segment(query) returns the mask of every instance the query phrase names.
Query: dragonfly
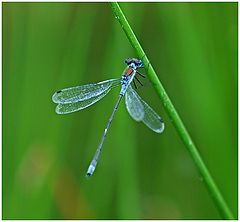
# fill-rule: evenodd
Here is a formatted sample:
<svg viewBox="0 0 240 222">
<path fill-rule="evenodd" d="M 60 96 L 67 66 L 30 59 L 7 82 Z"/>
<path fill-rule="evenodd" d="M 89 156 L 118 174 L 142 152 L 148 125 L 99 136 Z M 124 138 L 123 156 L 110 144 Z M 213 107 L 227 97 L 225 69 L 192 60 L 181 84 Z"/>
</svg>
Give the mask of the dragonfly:
<svg viewBox="0 0 240 222">
<path fill-rule="evenodd" d="M 86 173 L 86 177 L 92 176 L 96 168 L 101 150 L 109 128 L 111 124 L 120 102 L 125 94 L 125 101 L 127 110 L 130 115 L 134 120 L 138 122 L 142 122 L 148 127 L 152 130 L 157 133 L 162 133 L 164 130 L 164 123 L 161 117 L 138 95 L 131 85 L 133 81 L 135 88 L 137 88 L 135 80 L 142 85 L 142 84 L 138 77 L 142 77 L 144 78 L 146 77 L 137 70 L 140 68 L 144 68 L 143 64 L 141 60 L 136 58 L 129 58 L 125 60 L 127 66 L 123 72 L 121 78 L 110 79 L 108 80 L 96 83 L 77 86 L 63 89 L 56 92 L 54 94 L 52 97 L 53 102 L 57 104 L 56 109 L 56 114 L 66 114 L 78 111 L 86 108 L 94 104 L 100 100 L 108 94 L 110 90 L 117 86 L 121 85 L 121 88 L 118 99 L 115 105 L 104 132 L 99 145 Z"/>
</svg>

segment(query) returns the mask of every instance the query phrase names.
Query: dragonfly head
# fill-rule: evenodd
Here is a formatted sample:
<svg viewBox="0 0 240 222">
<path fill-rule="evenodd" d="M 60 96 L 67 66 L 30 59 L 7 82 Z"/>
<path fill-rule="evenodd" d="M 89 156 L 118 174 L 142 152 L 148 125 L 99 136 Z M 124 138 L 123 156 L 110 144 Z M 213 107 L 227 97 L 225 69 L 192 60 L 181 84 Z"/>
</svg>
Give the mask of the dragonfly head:
<svg viewBox="0 0 240 222">
<path fill-rule="evenodd" d="M 138 59 L 134 58 L 127 58 L 125 61 L 126 64 L 130 67 L 135 69 L 143 67 L 142 61 Z"/>
</svg>

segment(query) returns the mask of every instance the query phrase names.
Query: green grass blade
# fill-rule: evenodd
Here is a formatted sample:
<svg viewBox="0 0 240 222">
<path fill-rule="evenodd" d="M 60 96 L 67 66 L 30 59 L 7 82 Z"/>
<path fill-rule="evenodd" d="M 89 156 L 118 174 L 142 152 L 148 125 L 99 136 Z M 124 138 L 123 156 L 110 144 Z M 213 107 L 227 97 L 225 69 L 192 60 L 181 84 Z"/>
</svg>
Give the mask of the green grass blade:
<svg viewBox="0 0 240 222">
<path fill-rule="evenodd" d="M 234 219 L 234 217 L 226 202 L 220 192 L 217 186 L 205 164 L 202 159 L 197 149 L 192 140 L 183 123 L 171 101 L 156 74 L 152 66 L 143 50 L 134 33 L 130 26 L 119 5 L 115 2 L 111 2 L 110 4 L 114 14 L 116 18 L 120 23 L 131 44 L 136 51 L 138 56 L 138 58 L 142 59 L 144 66 L 147 67 L 148 77 L 156 91 L 159 97 L 162 102 L 167 113 L 178 133 L 181 139 L 190 153 L 199 171 L 202 176 L 205 183 L 220 213 L 224 219 Z"/>
</svg>

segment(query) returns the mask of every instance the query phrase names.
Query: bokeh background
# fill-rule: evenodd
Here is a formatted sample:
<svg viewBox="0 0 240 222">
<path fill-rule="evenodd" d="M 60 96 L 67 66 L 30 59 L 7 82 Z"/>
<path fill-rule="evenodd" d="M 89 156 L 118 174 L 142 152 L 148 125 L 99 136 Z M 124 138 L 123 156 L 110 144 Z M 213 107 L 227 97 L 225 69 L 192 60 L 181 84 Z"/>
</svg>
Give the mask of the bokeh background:
<svg viewBox="0 0 240 222">
<path fill-rule="evenodd" d="M 138 93 L 163 117 L 166 127 L 164 133 L 159 135 L 148 129 L 144 124 L 135 122 L 127 113 L 124 102 L 121 103 L 107 136 L 96 172 L 90 180 L 85 179 L 85 173 L 99 143 L 104 129 L 118 96 L 119 89 L 114 89 L 103 99 L 93 106 L 81 111 L 66 115 L 57 115 L 51 98 L 54 92 L 63 88 L 119 77 L 125 67 L 124 59 L 137 56 L 107 3 L 5 3 L 3 5 L 3 74 L 2 78 L 3 96 L 3 150 L 2 154 L 3 166 L 2 190 L 3 194 L 3 219 L 217 219 L 221 218 L 188 152 L 182 143 L 153 88 L 148 84 L 138 89 Z M 237 3 L 119 3 L 124 12 L 171 99 L 187 128 L 212 175 L 233 213 L 237 218 L 237 28 Z"/>
</svg>

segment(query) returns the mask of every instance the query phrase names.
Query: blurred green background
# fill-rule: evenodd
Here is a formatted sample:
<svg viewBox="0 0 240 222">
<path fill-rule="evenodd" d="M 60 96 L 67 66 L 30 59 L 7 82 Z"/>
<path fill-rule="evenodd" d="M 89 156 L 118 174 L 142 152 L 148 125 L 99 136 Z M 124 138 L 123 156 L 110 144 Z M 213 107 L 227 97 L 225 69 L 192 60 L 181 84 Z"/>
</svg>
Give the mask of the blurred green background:
<svg viewBox="0 0 240 222">
<path fill-rule="evenodd" d="M 221 218 L 190 156 L 176 132 L 153 88 L 148 85 L 137 90 L 141 97 L 163 117 L 166 127 L 164 133 L 159 135 L 148 129 L 144 124 L 135 122 L 127 113 L 124 102 L 121 103 L 107 136 L 96 172 L 90 180 L 86 180 L 84 176 L 101 138 L 102 134 L 117 98 L 120 89 L 114 89 L 103 99 L 93 106 L 81 111 L 67 115 L 57 115 L 51 98 L 54 92 L 63 88 L 119 77 L 125 67 L 124 59 L 137 56 L 107 3 L 5 3 L 3 3 L 3 151 L 2 155 L 3 165 L 3 219 L 217 219 Z M 131 25 L 171 99 L 187 128 L 212 175 L 233 213 L 237 218 L 237 40 L 237 3 L 120 3 Z"/>
</svg>

